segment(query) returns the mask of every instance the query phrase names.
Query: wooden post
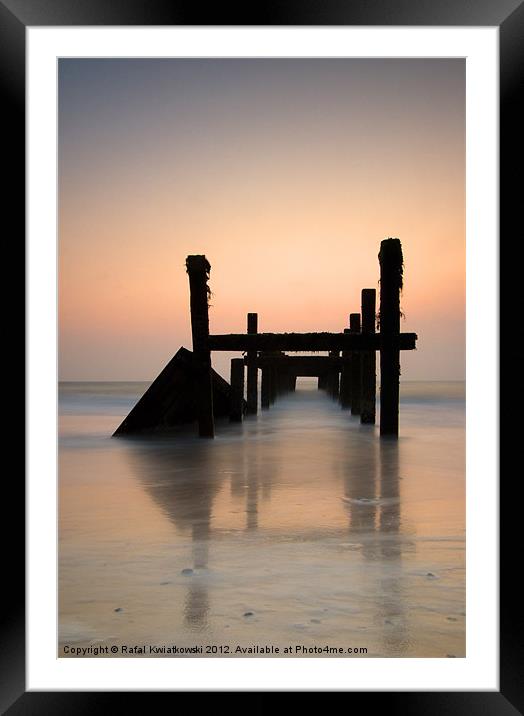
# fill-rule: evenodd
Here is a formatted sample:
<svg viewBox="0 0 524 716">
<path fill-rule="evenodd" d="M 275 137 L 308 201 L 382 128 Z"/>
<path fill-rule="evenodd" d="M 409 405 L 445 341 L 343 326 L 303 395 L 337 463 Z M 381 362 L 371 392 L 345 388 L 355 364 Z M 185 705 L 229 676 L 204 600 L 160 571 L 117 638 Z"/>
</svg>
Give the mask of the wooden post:
<svg viewBox="0 0 524 716">
<path fill-rule="evenodd" d="M 332 368 L 330 372 L 330 384 L 329 388 L 331 397 L 335 400 L 338 400 L 340 387 L 340 379 L 339 372 L 338 368 Z M 339 358 L 339 351 L 330 351 L 328 356 Z"/>
<path fill-rule="evenodd" d="M 359 352 L 352 352 L 351 357 L 351 365 L 350 369 L 351 377 L 351 415 L 359 415 L 361 411 L 361 362 Z M 350 333 L 360 333 L 361 330 L 360 313 L 352 313 L 350 316 Z"/>
<path fill-rule="evenodd" d="M 195 394 L 200 437 L 214 437 L 213 397 L 212 392 L 211 357 L 208 343 L 209 331 L 208 299 L 209 289 L 207 284 L 211 266 L 204 255 L 193 255 L 186 258 L 186 267 L 189 278 L 190 292 L 190 305 L 193 351 L 195 362 Z"/>
<path fill-rule="evenodd" d="M 340 376 L 340 404 L 342 409 L 349 409 L 351 406 L 351 372 L 350 361 L 349 361 L 351 353 L 348 351 L 342 351 L 342 358 L 346 359 L 347 363 L 342 366 Z M 348 333 L 350 329 L 344 329 L 344 333 Z"/>
<path fill-rule="evenodd" d="M 276 372 L 276 392 L 277 396 L 285 393 L 286 391 L 285 378 L 286 380 L 285 369 L 279 367 Z"/>
<path fill-rule="evenodd" d="M 284 394 L 290 391 L 290 374 L 289 369 L 281 368 L 279 372 L 279 393 Z"/>
<path fill-rule="evenodd" d="M 332 394 L 332 382 L 333 384 L 332 375 L 332 371 L 328 370 L 325 381 L 325 389 L 327 394 L 330 395 Z"/>
<path fill-rule="evenodd" d="M 261 370 L 261 409 L 269 409 L 271 401 L 271 375 L 272 371 L 271 367 L 266 365 Z"/>
<path fill-rule="evenodd" d="M 273 404 L 276 400 L 278 393 L 278 370 L 275 366 L 271 366 L 270 371 L 271 378 L 270 381 L 270 403 Z"/>
<path fill-rule="evenodd" d="M 231 361 L 231 381 L 231 396 L 230 421 L 235 422 L 241 422 L 243 417 L 244 385 L 244 362 L 243 358 L 233 358 Z"/>
<path fill-rule="evenodd" d="M 365 351 L 361 353 L 361 423 L 366 424 L 375 424 L 376 400 L 376 356 L 375 351 Z M 376 289 L 363 289 L 361 295 L 362 333 L 367 334 L 375 334 L 376 294 Z"/>
<path fill-rule="evenodd" d="M 403 259 L 401 243 L 398 238 L 389 238 L 382 241 L 379 254 L 380 270 L 380 310 L 379 314 L 380 332 L 380 365 L 381 377 L 380 400 L 380 436 L 390 435 L 398 438 L 400 358 L 399 348 L 400 322 L 400 293 L 403 283 Z"/>
<path fill-rule="evenodd" d="M 258 385 L 257 351 L 249 351 L 247 354 L 247 413 L 256 415 L 258 408 Z M 258 313 L 247 313 L 247 334 L 256 334 L 258 331 Z"/>
</svg>

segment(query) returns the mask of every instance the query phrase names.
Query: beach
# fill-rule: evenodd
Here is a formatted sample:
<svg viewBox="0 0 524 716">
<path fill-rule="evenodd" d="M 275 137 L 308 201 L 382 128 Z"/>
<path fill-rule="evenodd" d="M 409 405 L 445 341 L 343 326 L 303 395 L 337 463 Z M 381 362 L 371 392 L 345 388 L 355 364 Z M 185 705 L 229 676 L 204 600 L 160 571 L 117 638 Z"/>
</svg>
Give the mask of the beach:
<svg viewBox="0 0 524 716">
<path fill-rule="evenodd" d="M 401 382 L 400 439 L 379 439 L 378 426 L 363 425 L 316 387 L 315 379 L 299 379 L 296 392 L 283 396 L 269 409 L 238 424 L 218 421 L 215 440 L 198 439 L 195 426 L 159 436 L 112 438 L 112 433 L 145 390 L 149 383 L 59 383 L 59 617 L 58 656 L 240 658 L 251 657 L 465 657 L 465 385 L 461 382 Z"/>
</svg>

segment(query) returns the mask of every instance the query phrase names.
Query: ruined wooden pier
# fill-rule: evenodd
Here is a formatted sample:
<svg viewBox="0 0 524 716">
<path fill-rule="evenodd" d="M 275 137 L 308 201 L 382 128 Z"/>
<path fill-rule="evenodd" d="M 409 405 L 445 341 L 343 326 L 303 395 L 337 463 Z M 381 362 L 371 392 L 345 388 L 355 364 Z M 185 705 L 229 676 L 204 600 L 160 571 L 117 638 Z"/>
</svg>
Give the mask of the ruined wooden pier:
<svg viewBox="0 0 524 716">
<path fill-rule="evenodd" d="M 210 333 L 209 325 L 208 284 L 211 266 L 204 255 L 187 256 L 186 267 L 189 278 L 191 325 L 193 345 L 189 383 L 193 395 L 192 418 L 196 417 L 200 437 L 215 437 L 214 418 L 220 416 L 213 403 L 217 393 L 217 380 L 211 364 L 211 351 L 236 351 L 244 353 L 244 358 L 232 358 L 229 392 L 229 416 L 232 421 L 242 421 L 245 415 L 256 415 L 258 408 L 258 373 L 261 372 L 261 409 L 268 409 L 280 394 L 294 390 L 297 378 L 303 376 L 318 377 L 318 389 L 323 389 L 353 415 L 359 415 L 362 424 L 375 424 L 376 386 L 376 351 L 380 352 L 380 436 L 398 436 L 400 351 L 416 349 L 417 334 L 400 332 L 400 295 L 403 283 L 403 255 L 400 241 L 393 237 L 381 242 L 379 257 L 380 269 L 380 300 L 378 317 L 376 313 L 376 292 L 374 288 L 363 288 L 361 295 L 361 313 L 349 314 L 349 325 L 337 333 L 326 332 L 306 333 L 258 333 L 258 313 L 247 313 L 247 333 L 218 335 Z M 141 421 L 140 405 L 145 401 L 147 405 L 162 400 L 156 380 L 115 434 L 135 432 Z M 284 352 L 328 352 L 327 356 L 289 356 Z M 245 372 L 247 376 L 246 397 L 244 401 Z M 153 398 L 147 399 L 147 395 L 154 387 Z"/>
</svg>

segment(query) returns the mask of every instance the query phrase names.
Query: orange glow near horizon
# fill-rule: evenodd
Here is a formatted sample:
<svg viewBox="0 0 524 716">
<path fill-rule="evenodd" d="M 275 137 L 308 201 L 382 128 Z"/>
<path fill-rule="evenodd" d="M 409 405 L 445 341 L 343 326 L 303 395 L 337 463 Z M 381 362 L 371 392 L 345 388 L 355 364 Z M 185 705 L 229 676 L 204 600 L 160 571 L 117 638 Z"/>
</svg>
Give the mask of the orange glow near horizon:
<svg viewBox="0 0 524 716">
<path fill-rule="evenodd" d="M 86 69 L 91 60 L 60 61 L 60 234 L 59 238 L 60 376 L 63 380 L 146 380 L 154 378 L 181 345 L 191 348 L 185 256 L 204 252 L 211 263 L 211 332 L 245 332 L 247 311 L 259 312 L 259 331 L 342 331 L 349 313 L 360 310 L 360 289 L 379 286 L 378 252 L 381 239 L 394 235 L 402 240 L 405 261 L 404 330 L 419 333 L 419 350 L 403 357 L 403 379 L 464 379 L 464 323 L 465 317 L 464 64 L 461 60 L 340 61 L 332 66 L 321 60 L 295 61 L 291 69 L 279 70 L 283 60 L 255 68 L 254 61 L 197 61 L 169 60 L 186 64 L 171 76 L 171 66 L 128 67 L 155 61 L 100 61 Z M 227 355 L 214 354 L 214 366 L 228 378 Z"/>
</svg>

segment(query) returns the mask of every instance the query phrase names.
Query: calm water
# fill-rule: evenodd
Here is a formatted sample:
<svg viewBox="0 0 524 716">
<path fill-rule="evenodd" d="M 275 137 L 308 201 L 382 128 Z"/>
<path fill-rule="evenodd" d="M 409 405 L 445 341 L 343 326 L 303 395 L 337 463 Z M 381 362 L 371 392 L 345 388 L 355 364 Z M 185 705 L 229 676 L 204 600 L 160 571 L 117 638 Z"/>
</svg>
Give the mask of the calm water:
<svg viewBox="0 0 524 716">
<path fill-rule="evenodd" d="M 191 431 L 157 439 L 113 438 L 109 437 L 148 385 L 143 383 L 66 383 L 60 385 L 59 654 L 67 647 L 146 646 L 146 657 L 150 645 L 188 647 L 211 645 L 238 656 L 236 647 L 270 646 L 284 648 L 304 647 L 303 655 L 313 647 L 366 648 L 368 657 L 465 657 L 465 408 L 463 383 L 403 383 L 399 441 L 379 440 L 377 427 L 363 426 L 316 388 L 315 380 L 299 380 L 296 392 L 280 399 L 271 409 L 237 426 L 219 422 L 215 441 L 199 440 Z"/>
</svg>

